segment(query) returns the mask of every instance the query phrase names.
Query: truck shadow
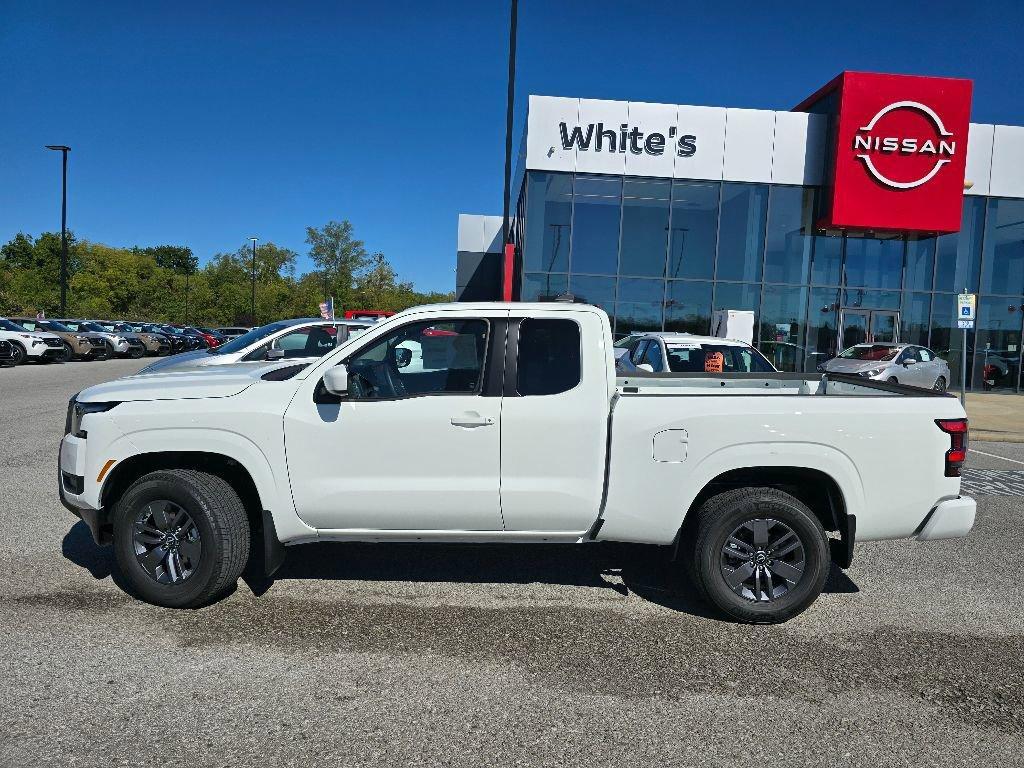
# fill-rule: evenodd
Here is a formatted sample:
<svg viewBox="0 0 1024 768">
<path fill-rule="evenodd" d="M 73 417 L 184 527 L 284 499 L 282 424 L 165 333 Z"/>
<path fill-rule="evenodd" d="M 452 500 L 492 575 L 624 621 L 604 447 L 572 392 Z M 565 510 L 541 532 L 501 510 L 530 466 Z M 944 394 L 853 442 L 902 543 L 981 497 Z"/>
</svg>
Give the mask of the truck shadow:
<svg viewBox="0 0 1024 768">
<path fill-rule="evenodd" d="M 257 598 L 269 593 L 277 581 L 304 580 L 489 584 L 546 584 L 597 589 L 625 598 L 631 594 L 672 610 L 714 620 L 722 619 L 694 594 L 671 557 L 671 548 L 606 542 L 584 546 L 567 544 L 374 544 L 325 542 L 289 548 L 286 561 L 271 580 L 263 575 L 262 552 L 257 548 L 241 578 Z M 100 580 L 111 578 L 120 586 L 121 582 L 111 547 L 96 546 L 86 525 L 79 520 L 65 535 L 62 545 L 62 556 Z M 840 568 L 833 566 L 824 592 L 834 593 L 858 592 L 858 588 Z"/>
</svg>

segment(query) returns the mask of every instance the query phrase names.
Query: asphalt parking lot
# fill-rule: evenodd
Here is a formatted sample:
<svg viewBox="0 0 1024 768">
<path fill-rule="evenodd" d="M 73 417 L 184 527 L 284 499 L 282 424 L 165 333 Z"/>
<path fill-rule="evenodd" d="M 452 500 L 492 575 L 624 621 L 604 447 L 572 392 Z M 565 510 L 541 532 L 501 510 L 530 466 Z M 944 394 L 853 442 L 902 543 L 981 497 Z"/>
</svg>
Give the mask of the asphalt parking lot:
<svg viewBox="0 0 1024 768">
<path fill-rule="evenodd" d="M 943 542 L 858 544 L 852 569 L 833 573 L 825 593 L 809 611 L 782 627 L 748 627 L 720 621 L 685 594 L 670 592 L 658 552 L 638 547 L 484 547 L 316 545 L 294 552 L 274 583 L 244 582 L 225 601 L 197 611 L 167 611 L 134 601 L 117 589 L 111 552 L 94 546 L 85 528 L 58 502 L 54 467 L 68 397 L 87 385 L 134 372 L 142 360 L 0 369 L 0 671 L 0 766 L 71 765 L 380 765 L 551 766 L 584 765 L 1024 765 L 1024 618 L 1022 497 L 980 495 L 979 520 L 970 538 Z M 981 443 L 969 466 L 999 472 L 1024 470 L 1024 446 Z"/>
</svg>

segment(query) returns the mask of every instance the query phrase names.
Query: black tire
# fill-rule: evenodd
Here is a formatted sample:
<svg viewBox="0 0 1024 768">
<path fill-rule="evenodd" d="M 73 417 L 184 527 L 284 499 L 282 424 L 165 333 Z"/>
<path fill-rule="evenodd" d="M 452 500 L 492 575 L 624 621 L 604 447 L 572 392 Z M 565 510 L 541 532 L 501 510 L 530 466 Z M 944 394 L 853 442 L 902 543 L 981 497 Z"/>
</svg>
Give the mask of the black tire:
<svg viewBox="0 0 1024 768">
<path fill-rule="evenodd" d="M 69 362 L 74 360 L 74 350 L 68 342 L 64 342 L 63 345 L 64 350 L 64 354 L 63 358 L 58 359 L 58 362 Z"/>
<path fill-rule="evenodd" d="M 26 349 L 17 342 L 12 342 L 13 356 L 11 365 L 15 366 L 23 364 L 27 358 Z"/>
<path fill-rule="evenodd" d="M 128 356 L 132 359 L 139 359 L 145 356 L 145 348 L 141 349 L 141 350 L 134 346 L 130 346 Z"/>
<path fill-rule="evenodd" d="M 941 392 L 945 392 L 947 387 L 947 382 L 944 376 L 939 376 L 936 381 L 933 388 L 937 391 Z"/>
<path fill-rule="evenodd" d="M 895 377 L 889 377 L 886 382 L 893 384 L 897 384 L 899 383 L 897 378 Z"/>
<path fill-rule="evenodd" d="M 225 480 L 217 476 L 194 470 L 174 469 L 152 472 L 135 481 L 116 504 L 113 516 L 114 547 L 116 559 L 129 591 L 146 602 L 171 608 L 193 608 L 208 604 L 233 587 L 248 561 L 250 548 L 250 529 L 247 514 L 237 493 Z M 183 510 L 190 516 L 198 533 L 201 553 L 188 576 L 174 583 L 162 583 L 144 567 L 136 553 L 137 519 L 145 514 L 151 503 L 166 500 Z"/>
<path fill-rule="evenodd" d="M 680 551 L 689 577 L 700 596 L 734 621 L 756 624 L 781 623 L 801 613 L 813 603 L 822 591 L 831 566 L 829 541 L 821 522 L 807 506 L 791 495 L 770 487 L 735 488 L 707 499 L 694 514 L 695 518 L 687 527 Z M 777 589 L 786 591 L 769 599 L 756 599 L 738 594 L 727 582 L 724 550 L 739 527 L 752 520 L 769 520 L 774 524 L 773 530 L 784 529 L 796 535 L 802 548 L 802 573 L 792 586 L 779 580 Z M 769 559 L 766 565 L 779 568 Z M 768 583 L 770 587 L 775 577 L 769 576 Z"/>
<path fill-rule="evenodd" d="M 106 359 L 113 359 L 116 355 L 115 351 L 112 344 L 108 341 L 105 341 L 104 344 L 106 352 Z"/>
</svg>

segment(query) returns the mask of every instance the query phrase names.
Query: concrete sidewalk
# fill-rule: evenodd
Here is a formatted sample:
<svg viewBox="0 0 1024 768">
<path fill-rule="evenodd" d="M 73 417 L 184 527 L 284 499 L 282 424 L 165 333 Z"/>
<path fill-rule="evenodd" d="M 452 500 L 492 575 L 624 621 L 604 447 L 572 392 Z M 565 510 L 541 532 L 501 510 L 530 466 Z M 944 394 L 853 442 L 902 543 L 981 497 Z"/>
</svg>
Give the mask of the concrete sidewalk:
<svg viewBox="0 0 1024 768">
<path fill-rule="evenodd" d="M 1024 397 L 1010 394 L 974 393 L 968 392 L 966 399 L 966 408 L 970 422 L 970 440 L 1024 443 Z"/>
</svg>

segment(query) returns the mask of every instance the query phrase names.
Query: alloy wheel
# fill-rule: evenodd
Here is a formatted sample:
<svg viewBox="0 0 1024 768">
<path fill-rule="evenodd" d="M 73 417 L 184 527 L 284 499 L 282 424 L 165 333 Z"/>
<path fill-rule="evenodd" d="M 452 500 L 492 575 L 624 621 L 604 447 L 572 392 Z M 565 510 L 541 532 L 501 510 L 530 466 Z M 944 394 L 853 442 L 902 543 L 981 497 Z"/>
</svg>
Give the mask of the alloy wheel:
<svg viewBox="0 0 1024 768">
<path fill-rule="evenodd" d="M 728 537 L 721 551 L 720 568 L 726 584 L 737 595 L 752 602 L 768 602 L 779 599 L 797 586 L 803 577 L 806 563 L 803 543 L 793 529 L 783 522 L 773 519 L 758 518 L 742 522 Z"/>
<path fill-rule="evenodd" d="M 202 544 L 199 530 L 190 514 L 179 505 L 169 500 L 157 500 L 147 504 L 136 516 L 133 527 L 133 543 L 137 561 L 150 577 L 162 584 L 177 584 L 189 578 L 197 569 L 202 553 Z"/>
</svg>

